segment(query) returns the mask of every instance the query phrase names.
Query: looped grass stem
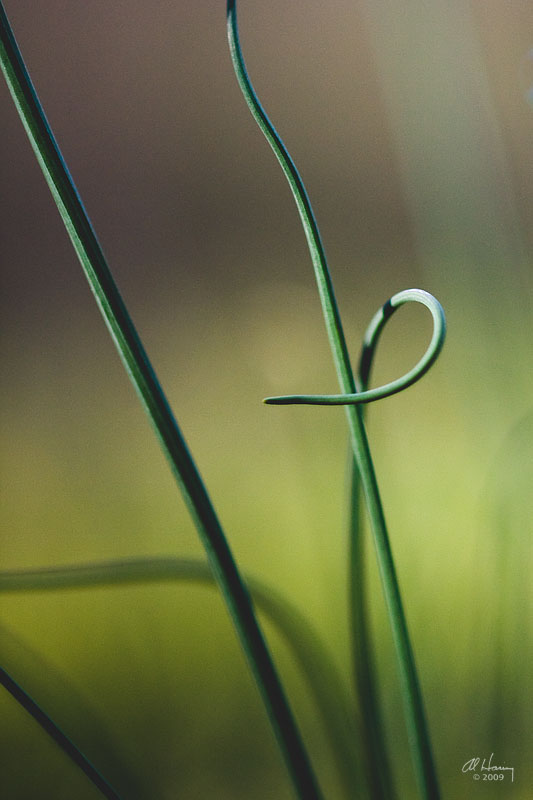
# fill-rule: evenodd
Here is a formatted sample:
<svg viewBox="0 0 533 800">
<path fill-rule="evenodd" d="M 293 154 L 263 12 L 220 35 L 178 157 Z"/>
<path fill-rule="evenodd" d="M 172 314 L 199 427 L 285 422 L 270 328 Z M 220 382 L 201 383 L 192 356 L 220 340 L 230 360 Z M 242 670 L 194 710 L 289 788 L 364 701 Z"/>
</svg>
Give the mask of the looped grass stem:
<svg viewBox="0 0 533 800">
<path fill-rule="evenodd" d="M 437 800 L 440 794 L 420 685 L 409 635 L 381 500 L 364 424 L 361 406 L 353 403 L 345 406 L 353 454 L 359 473 L 371 526 L 381 580 L 396 650 L 408 734 L 414 768 L 421 797 L 427 800 Z M 287 179 L 299 212 L 315 274 L 327 332 L 342 395 L 356 395 L 357 391 L 337 303 L 324 249 L 318 227 L 307 192 L 297 169 L 282 140 L 259 101 L 248 76 L 239 39 L 237 19 L 236 0 L 227 0 L 227 26 L 230 51 L 237 80 L 250 111 L 275 154 Z"/>
</svg>

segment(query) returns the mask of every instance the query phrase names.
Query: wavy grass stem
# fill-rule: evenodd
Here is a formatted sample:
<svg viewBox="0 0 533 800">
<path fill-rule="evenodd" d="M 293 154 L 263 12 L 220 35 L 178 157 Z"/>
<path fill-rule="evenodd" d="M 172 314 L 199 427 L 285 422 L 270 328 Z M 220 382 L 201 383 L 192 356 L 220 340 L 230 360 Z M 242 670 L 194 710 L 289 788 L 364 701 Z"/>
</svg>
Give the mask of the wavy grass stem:
<svg viewBox="0 0 533 800">
<path fill-rule="evenodd" d="M 398 583 L 380 496 L 363 420 L 361 408 L 357 405 L 346 405 L 345 409 L 354 456 L 360 475 L 370 521 L 382 584 L 397 654 L 408 734 L 414 767 L 421 796 L 427 800 L 436 800 L 439 796 L 438 782 L 433 758 L 421 691 Z M 227 0 L 228 39 L 233 64 L 237 79 L 250 111 L 273 150 L 288 181 L 300 215 L 314 269 L 330 345 L 342 393 L 352 395 L 357 392 L 337 304 L 323 246 L 314 214 L 302 180 L 290 155 L 259 101 L 248 76 L 239 40 L 236 5 L 236 0 Z"/>
<path fill-rule="evenodd" d="M 210 498 L 112 276 L 97 238 L 53 135 L 22 59 L 3 6 L 0 1 L 0 58 L 5 77 L 26 131 L 86 276 L 118 351 L 158 437 L 188 506 L 231 615 L 241 643 L 259 688 L 298 795 L 305 799 L 320 798 L 320 791 L 303 742 L 254 612 L 248 592 L 238 570 Z"/>
</svg>

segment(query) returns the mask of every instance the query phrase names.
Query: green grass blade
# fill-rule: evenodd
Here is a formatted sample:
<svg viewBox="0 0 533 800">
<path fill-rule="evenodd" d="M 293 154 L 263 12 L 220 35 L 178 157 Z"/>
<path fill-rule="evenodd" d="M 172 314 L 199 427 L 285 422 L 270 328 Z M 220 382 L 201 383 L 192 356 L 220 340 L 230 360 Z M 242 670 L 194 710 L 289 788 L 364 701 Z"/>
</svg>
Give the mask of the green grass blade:
<svg viewBox="0 0 533 800">
<path fill-rule="evenodd" d="M 120 800 L 120 796 L 99 772 L 95 768 L 77 747 L 70 740 L 48 715 L 2 667 L 0 667 L 0 683 L 11 695 L 35 720 L 40 726 L 57 744 L 76 766 L 80 768 L 102 795 L 110 800 Z"/>
<path fill-rule="evenodd" d="M 330 741 L 340 781 L 348 800 L 356 795 L 361 783 L 354 763 L 356 726 L 354 724 L 355 710 L 335 663 L 306 617 L 284 598 L 257 579 L 247 576 L 246 581 L 258 611 L 266 615 L 284 638 L 309 686 Z M 0 571 L 0 593 L 43 592 L 78 589 L 90 589 L 109 586 L 172 582 L 191 582 L 211 586 L 216 585 L 208 564 L 198 559 L 170 557 L 153 558 L 141 558 L 39 569 Z"/>
<path fill-rule="evenodd" d="M 320 798 L 320 793 L 310 762 L 263 636 L 256 619 L 248 593 L 239 573 L 209 496 L 107 265 L 104 255 L 51 131 L 24 64 L 3 7 L 0 1 L 0 60 L 10 90 L 33 148 L 87 278 L 119 353 L 156 432 L 186 501 L 208 556 L 209 561 L 224 597 L 260 691 L 297 792 L 301 798 Z"/>
<path fill-rule="evenodd" d="M 407 389 L 423 377 L 435 362 L 441 351 L 445 340 L 446 326 L 444 311 L 434 296 L 420 289 L 408 289 L 397 293 L 384 304 L 373 317 L 365 333 L 359 371 L 358 392 L 333 395 L 298 395 L 271 397 L 265 399 L 264 403 L 276 405 L 298 404 L 317 405 L 347 405 L 368 404 L 391 396 Z M 417 364 L 402 376 L 379 387 L 368 389 L 368 376 L 376 345 L 386 323 L 398 308 L 409 302 L 416 302 L 426 307 L 432 315 L 434 324 L 432 336 L 426 351 Z"/>
<path fill-rule="evenodd" d="M 445 316 L 442 307 L 433 296 L 419 290 L 407 290 L 394 296 L 374 315 L 364 335 L 356 382 L 359 398 L 374 394 L 374 399 L 392 394 L 411 385 L 422 377 L 435 362 L 443 347 L 446 330 Z M 361 484 L 358 471 L 350 451 L 349 465 L 350 487 L 349 528 L 350 556 L 349 594 L 350 598 L 350 623 L 354 660 L 354 674 L 360 706 L 363 727 L 368 734 L 363 741 L 368 750 L 367 759 L 371 766 L 369 777 L 373 797 L 394 798 L 394 793 L 390 766 L 387 759 L 387 749 L 376 681 L 376 671 L 367 610 L 366 577 L 366 556 L 360 498 Z M 420 303 L 429 309 L 433 318 L 434 328 L 430 343 L 425 353 L 416 366 L 396 381 L 368 392 L 370 377 L 378 343 L 387 321 L 400 306 L 409 302 Z"/>
<path fill-rule="evenodd" d="M 297 169 L 284 144 L 260 103 L 248 77 L 240 45 L 237 21 L 236 0 L 228 0 L 227 7 L 228 37 L 232 61 L 238 82 L 247 104 L 256 122 L 272 148 L 288 181 L 299 212 L 309 249 L 324 313 L 329 338 L 340 383 L 349 387 L 345 392 L 356 392 L 347 348 L 333 287 L 319 230 L 306 189 Z"/>
<path fill-rule="evenodd" d="M 153 800 L 153 791 L 138 768 L 139 764 L 132 765 L 122 742 L 110 733 L 108 721 L 88 698 L 83 688 L 72 682 L 67 674 L 44 656 L 42 652 L 21 635 L 20 628 L 15 632 L 12 628 L 0 623 L 0 649 L 2 653 L 2 665 L 9 675 L 17 677 L 17 682 L 32 698 L 39 697 L 39 708 L 57 709 L 68 710 L 69 720 L 82 720 L 83 730 L 94 748 L 93 763 L 98 762 L 105 757 L 107 778 L 113 785 L 120 786 L 121 795 L 130 800 Z M 63 723 L 64 727 L 74 731 L 73 723 Z M 78 728 L 76 728 L 76 740 L 78 737 Z M 111 780 L 111 769 L 114 775 Z"/>
<path fill-rule="evenodd" d="M 438 783 L 414 656 L 409 636 L 380 496 L 360 407 L 352 404 L 345 407 L 355 461 L 359 470 L 372 530 L 380 574 L 397 654 L 407 727 L 413 762 L 420 793 L 423 798 L 435 800 L 439 797 Z M 341 390 L 344 395 L 355 395 L 356 388 L 336 300 L 322 242 L 307 193 L 297 170 L 280 137 L 260 104 L 248 77 L 239 41 L 235 0 L 228 0 L 227 7 L 228 35 L 231 56 L 238 82 L 251 112 L 274 152 L 289 183 L 301 218 L 314 268 L 327 331 Z"/>
<path fill-rule="evenodd" d="M 431 295 L 420 290 L 404 290 L 393 296 L 373 317 L 365 332 L 356 383 L 358 391 L 354 394 L 326 396 L 292 396 L 268 398 L 264 402 L 275 404 L 301 403 L 326 405 L 331 404 L 361 403 L 365 404 L 390 396 L 411 386 L 423 376 L 435 362 L 443 347 L 446 329 L 444 313 L 440 303 Z M 363 730 L 362 742 L 366 753 L 367 775 L 373 798 L 394 798 L 394 793 L 375 675 L 375 666 L 367 613 L 365 549 L 364 544 L 360 497 L 361 484 L 357 468 L 350 449 L 349 469 L 350 481 L 349 545 L 349 605 L 351 637 L 354 657 L 354 671 L 356 691 L 359 700 Z M 432 336 L 426 352 L 414 367 L 398 379 L 375 389 L 368 390 L 371 370 L 379 339 L 386 324 L 398 308 L 411 301 L 424 305 L 431 312 L 434 324 Z"/>
<path fill-rule="evenodd" d="M 365 754 L 366 774 L 372 800 L 394 800 L 396 795 L 385 734 L 382 711 L 379 696 L 375 661 L 368 610 L 367 565 L 366 538 L 364 534 L 359 472 L 350 446 L 348 456 L 348 482 L 349 504 L 348 513 L 349 563 L 348 587 L 349 609 L 349 625 L 353 658 L 353 673 L 356 695 L 358 699 L 362 732 L 361 739 Z"/>
</svg>

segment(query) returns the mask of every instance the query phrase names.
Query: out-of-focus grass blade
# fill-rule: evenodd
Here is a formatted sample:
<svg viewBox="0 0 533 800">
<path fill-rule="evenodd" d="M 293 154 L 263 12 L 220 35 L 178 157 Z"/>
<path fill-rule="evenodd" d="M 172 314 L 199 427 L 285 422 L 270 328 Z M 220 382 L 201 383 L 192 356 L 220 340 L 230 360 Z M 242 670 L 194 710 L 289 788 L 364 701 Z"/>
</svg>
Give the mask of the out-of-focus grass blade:
<svg viewBox="0 0 533 800">
<path fill-rule="evenodd" d="M 355 723 L 356 713 L 335 663 L 314 629 L 304 615 L 284 598 L 257 579 L 247 576 L 246 581 L 258 610 L 266 615 L 284 638 L 308 683 L 329 738 L 339 777 L 347 800 L 355 796 L 362 783 L 355 765 L 357 727 Z M 190 582 L 213 586 L 215 582 L 208 564 L 198 559 L 169 557 L 141 558 L 43 569 L 0 571 L 0 593 L 43 592 L 78 589 L 91 589 L 108 586 L 171 582 Z"/>
</svg>

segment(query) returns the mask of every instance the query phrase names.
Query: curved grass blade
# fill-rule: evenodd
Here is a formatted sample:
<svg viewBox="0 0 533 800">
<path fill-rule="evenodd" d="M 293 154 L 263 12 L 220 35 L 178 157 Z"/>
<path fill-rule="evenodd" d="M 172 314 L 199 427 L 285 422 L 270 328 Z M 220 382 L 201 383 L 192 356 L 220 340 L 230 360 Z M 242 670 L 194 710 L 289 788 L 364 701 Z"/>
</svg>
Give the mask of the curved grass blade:
<svg viewBox="0 0 533 800">
<path fill-rule="evenodd" d="M 349 589 L 350 629 L 354 660 L 354 676 L 359 700 L 363 728 L 367 734 L 362 740 L 366 750 L 372 796 L 378 798 L 394 798 L 394 793 L 391 768 L 388 759 L 382 712 L 376 680 L 376 669 L 368 616 L 366 584 L 366 552 L 360 496 L 361 484 L 356 464 L 350 450 L 348 467 L 349 481 L 349 532 L 350 554 Z M 409 385 L 412 377 L 418 380 L 435 362 L 443 346 L 446 328 L 444 314 L 441 305 L 431 296 L 413 290 L 401 293 L 405 302 L 421 302 L 433 313 L 434 329 L 431 341 L 425 355 L 413 370 L 401 379 Z M 356 384 L 360 395 L 367 395 L 371 372 L 379 339 L 387 321 L 400 304 L 392 298 L 374 316 L 366 330 L 359 360 Z"/>
<path fill-rule="evenodd" d="M 268 398 L 263 402 L 274 404 L 301 403 L 327 405 L 351 403 L 370 403 L 404 390 L 422 378 L 435 362 L 443 347 L 446 330 L 444 311 L 439 303 L 431 294 L 412 288 L 396 294 L 379 309 L 370 322 L 364 336 L 356 384 L 358 390 L 355 394 L 324 396 L 292 396 Z M 365 556 L 360 497 L 360 478 L 350 450 L 349 467 L 350 485 L 349 538 L 350 548 L 349 593 L 350 625 L 354 662 L 355 686 L 360 705 L 362 726 L 364 734 L 361 738 L 366 753 L 367 773 L 372 797 L 392 799 L 394 795 L 392 776 L 389 762 L 375 675 L 375 664 L 372 645 L 368 627 Z M 396 380 L 372 390 L 368 389 L 371 370 L 378 342 L 385 325 L 399 307 L 411 301 L 424 305 L 432 314 L 434 326 L 431 340 L 423 356 L 413 368 Z"/>
<path fill-rule="evenodd" d="M 126 369 L 155 430 L 188 506 L 233 620 L 239 638 L 258 686 L 298 795 L 303 798 L 320 798 L 320 792 L 309 759 L 245 587 L 207 491 L 115 283 L 86 212 L 54 138 L 34 89 L 12 32 L 3 5 L 0 1 L 0 60 L 5 77 L 31 143 L 91 288 Z"/>
<path fill-rule="evenodd" d="M 357 731 L 354 721 L 356 713 L 335 663 L 306 617 L 284 598 L 257 579 L 247 576 L 246 581 L 258 610 L 267 616 L 284 638 L 309 686 L 329 737 L 339 777 L 347 799 L 354 798 L 360 783 L 354 761 L 356 756 L 354 742 Z M 18 570 L 0 571 L 0 593 L 44 592 L 78 589 L 91 589 L 108 586 L 174 582 L 191 582 L 211 586 L 216 585 L 208 564 L 198 559 L 170 557 L 140 558 L 30 570 Z"/>
<path fill-rule="evenodd" d="M 284 405 L 291 404 L 324 405 L 346 405 L 367 404 L 396 394 L 411 386 L 423 377 L 435 362 L 443 347 L 446 330 L 445 316 L 441 305 L 434 296 L 420 289 L 408 289 L 397 293 L 386 302 L 373 317 L 365 333 L 360 361 L 358 392 L 333 395 L 296 395 L 272 397 L 267 398 L 263 401 L 268 404 Z M 434 323 L 432 337 L 425 353 L 415 366 L 399 378 L 379 387 L 368 389 L 368 378 L 377 342 L 386 323 L 398 308 L 409 302 L 415 302 L 424 305 L 432 315 Z"/>
<path fill-rule="evenodd" d="M 410 641 L 383 510 L 360 407 L 356 405 L 345 406 L 355 461 L 359 471 L 371 525 L 380 574 L 397 654 L 408 735 L 417 782 L 421 796 L 427 800 L 437 800 L 439 793 L 438 783 L 414 655 Z M 337 304 L 321 238 L 308 196 L 299 174 L 281 139 L 262 107 L 248 77 L 239 41 L 235 0 L 227 0 L 228 39 L 233 64 L 237 79 L 250 111 L 273 150 L 288 181 L 298 209 L 310 251 L 330 344 L 342 393 L 352 395 L 357 392 Z"/>
<path fill-rule="evenodd" d="M 370 322 L 365 333 L 359 363 L 356 385 L 358 390 L 355 394 L 327 396 L 294 396 L 267 398 L 264 402 L 275 404 L 301 403 L 326 405 L 330 404 L 361 403 L 365 404 L 390 396 L 411 386 L 427 373 L 438 357 L 444 344 L 446 325 L 444 312 L 439 302 L 431 294 L 412 288 L 396 294 L 379 309 Z M 375 663 L 368 625 L 365 555 L 360 497 L 360 478 L 350 450 L 349 465 L 350 487 L 349 535 L 350 549 L 349 592 L 350 626 L 354 660 L 355 686 L 360 705 L 362 726 L 364 733 L 361 738 L 366 754 L 367 774 L 372 797 L 393 799 L 394 792 L 375 674 Z M 412 369 L 396 380 L 375 389 L 368 390 L 370 375 L 379 339 L 387 322 L 399 307 L 411 301 L 424 305 L 432 314 L 434 326 L 431 340 L 424 355 Z"/>
<path fill-rule="evenodd" d="M 374 399 L 392 394 L 410 386 L 424 375 L 436 361 L 443 347 L 446 331 L 446 323 L 443 309 L 438 301 L 430 294 L 416 290 L 407 290 L 394 296 L 375 314 L 366 330 L 359 360 L 357 377 L 358 397 L 367 397 L 374 392 Z M 351 569 L 349 580 L 350 608 L 350 623 L 354 660 L 355 679 L 363 724 L 368 736 L 363 741 L 376 757 L 380 753 L 386 757 L 387 751 L 380 703 L 376 683 L 373 649 L 368 627 L 369 623 L 366 605 L 366 561 L 360 498 L 361 485 L 359 475 L 351 453 L 349 463 L 350 489 L 349 532 Z M 407 302 L 417 302 L 427 307 L 432 314 L 434 325 L 432 337 L 425 354 L 415 367 L 401 378 L 377 390 L 367 391 L 378 342 L 386 324 L 397 308 Z M 386 760 L 381 763 L 381 770 L 373 769 L 370 777 L 375 797 L 393 797 L 393 791 L 390 764 Z M 374 767 L 376 760 L 370 759 Z"/>
<path fill-rule="evenodd" d="M 110 800 L 120 800 L 120 796 L 99 772 L 95 768 L 77 747 L 70 740 L 43 710 L 7 672 L 4 668 L 0 667 L 0 683 L 25 710 L 30 714 L 41 727 L 57 744 L 76 766 L 80 768 L 102 795 Z"/>
</svg>

